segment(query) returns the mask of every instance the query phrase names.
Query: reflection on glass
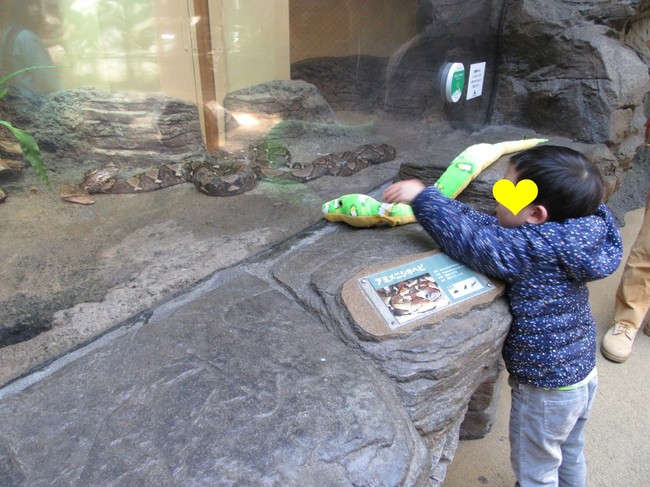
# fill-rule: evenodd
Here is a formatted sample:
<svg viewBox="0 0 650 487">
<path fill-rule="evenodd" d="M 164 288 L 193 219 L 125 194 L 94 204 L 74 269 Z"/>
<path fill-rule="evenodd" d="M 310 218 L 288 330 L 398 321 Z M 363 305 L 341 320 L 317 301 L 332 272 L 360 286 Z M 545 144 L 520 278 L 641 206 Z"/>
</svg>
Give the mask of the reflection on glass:
<svg viewBox="0 0 650 487">
<path fill-rule="evenodd" d="M 163 9 L 168 2 L 151 0 L 0 0 L 3 27 L 0 31 L 3 57 L 3 74 L 29 66 L 56 64 L 59 69 L 34 70 L 17 77 L 14 82 L 15 86 L 36 91 L 52 91 L 61 87 L 97 87 L 117 90 L 160 91 L 159 51 L 169 52 L 178 37 L 176 32 L 160 32 L 157 39 L 157 29 L 168 23 L 155 14 L 154 4 Z M 179 20 L 177 16 L 172 18 L 178 29 Z"/>
<path fill-rule="evenodd" d="M 10 1 L 4 0 L 2 4 L 3 15 L 8 15 L 0 32 L 0 75 L 5 76 L 13 72 L 26 68 L 36 66 L 50 66 L 54 64 L 48 48 L 56 43 L 61 30 L 62 24 L 58 0 L 16 0 Z M 57 69 L 37 69 L 25 72 L 11 79 L 10 85 L 23 90 L 45 92 L 58 90 L 61 86 Z"/>
<path fill-rule="evenodd" d="M 65 12 L 66 33 L 64 46 L 66 66 L 70 69 L 67 78 L 68 84 L 74 86 L 96 86 L 114 89 L 134 89 L 144 91 L 159 91 L 159 72 L 157 58 L 157 46 L 154 22 L 152 0 L 63 0 L 66 5 Z M 171 42 L 168 38 L 163 42 Z"/>
</svg>

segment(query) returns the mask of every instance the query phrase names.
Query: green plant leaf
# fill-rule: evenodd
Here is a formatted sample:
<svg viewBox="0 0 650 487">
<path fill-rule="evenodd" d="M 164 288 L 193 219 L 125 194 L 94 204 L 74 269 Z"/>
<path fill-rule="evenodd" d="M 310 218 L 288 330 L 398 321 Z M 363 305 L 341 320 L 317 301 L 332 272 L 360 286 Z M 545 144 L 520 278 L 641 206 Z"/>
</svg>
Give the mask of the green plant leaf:
<svg viewBox="0 0 650 487">
<path fill-rule="evenodd" d="M 17 138 L 22 148 L 24 157 L 33 168 L 49 189 L 51 186 L 46 169 L 42 160 L 40 150 L 37 143 L 30 133 L 15 127 L 10 123 L 0 119 L 0 125 L 4 126 L 11 131 L 13 135 Z"/>
<path fill-rule="evenodd" d="M 5 126 L 18 140 L 22 148 L 24 157 L 33 168 L 49 189 L 51 186 L 41 155 L 40 150 L 37 143 L 30 133 L 21 129 L 16 128 L 9 122 L 4 120 L 0 120 L 0 125 Z M 0 79 L 0 87 L 5 84 L 12 78 L 25 72 L 37 69 L 57 68 L 53 65 L 45 65 L 41 66 L 31 66 L 13 72 L 1 78 Z M 8 93 L 8 88 L 4 88 L 0 90 L 0 100 Z"/>
<path fill-rule="evenodd" d="M 52 65 L 43 65 L 41 66 L 32 66 L 21 69 L 13 72 L 1 78 L 0 79 L 0 86 L 4 84 L 12 78 L 25 72 L 37 69 L 41 69 L 56 68 L 56 66 Z M 7 93 L 5 91 L 2 96 Z"/>
</svg>

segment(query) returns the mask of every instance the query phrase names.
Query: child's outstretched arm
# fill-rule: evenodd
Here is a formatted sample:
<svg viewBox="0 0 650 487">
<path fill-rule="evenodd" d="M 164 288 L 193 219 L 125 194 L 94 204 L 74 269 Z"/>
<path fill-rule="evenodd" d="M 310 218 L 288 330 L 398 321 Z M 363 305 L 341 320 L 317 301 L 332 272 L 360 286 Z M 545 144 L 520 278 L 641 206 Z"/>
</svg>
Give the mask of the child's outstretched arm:
<svg viewBox="0 0 650 487">
<path fill-rule="evenodd" d="M 414 179 L 410 180 L 405 180 L 394 183 L 387 187 L 382 196 L 382 201 L 389 203 L 406 203 L 410 204 L 413 199 L 427 187 L 421 181 Z"/>
<path fill-rule="evenodd" d="M 405 203 L 409 204 L 423 191 L 428 188 L 420 181 L 413 179 L 400 181 L 392 184 L 386 188 L 382 196 L 382 200 L 387 203 Z M 495 218 L 482 212 L 477 211 L 462 203 L 454 205 L 464 214 L 478 225 L 487 225 L 495 223 Z"/>
<path fill-rule="evenodd" d="M 519 279 L 530 270 L 531 261 L 527 249 L 530 245 L 524 232 L 500 227 L 496 218 L 474 210 L 466 211 L 467 206 L 445 197 L 435 188 L 429 187 L 418 194 L 412 201 L 413 210 L 417 220 L 427 232 L 438 244 L 443 251 L 456 260 L 480 272 L 507 282 L 513 282 Z"/>
<path fill-rule="evenodd" d="M 523 250 L 527 245 L 522 236 L 499 227 L 496 218 L 472 209 L 468 206 L 444 196 L 434 187 L 426 187 L 418 180 L 405 180 L 393 184 L 384 191 L 383 199 L 388 202 L 400 202 L 411 203 L 418 222 L 437 243 L 443 251 L 456 260 L 484 274 L 510 282 L 516 280 L 527 270 L 529 263 Z"/>
</svg>

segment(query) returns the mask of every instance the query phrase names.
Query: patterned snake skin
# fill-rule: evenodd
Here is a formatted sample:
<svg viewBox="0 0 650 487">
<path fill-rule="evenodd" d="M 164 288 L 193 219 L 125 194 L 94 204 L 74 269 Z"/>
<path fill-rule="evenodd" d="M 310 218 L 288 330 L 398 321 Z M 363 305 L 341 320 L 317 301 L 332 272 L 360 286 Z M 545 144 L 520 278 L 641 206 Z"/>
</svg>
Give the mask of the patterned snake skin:
<svg viewBox="0 0 650 487">
<path fill-rule="evenodd" d="M 349 176 L 371 165 L 389 161 L 395 159 L 396 151 L 392 146 L 385 144 L 366 144 L 349 151 L 330 153 L 322 156 L 309 163 L 304 164 L 292 161 L 289 150 L 278 144 L 264 142 L 237 153 L 229 152 L 218 149 L 211 152 L 204 161 L 185 161 L 173 164 L 168 164 L 122 179 L 117 177 L 120 168 L 113 164 L 86 173 L 84 181 L 77 185 L 62 185 L 61 196 L 65 201 L 84 204 L 90 204 L 95 201 L 88 195 L 99 193 L 135 193 L 152 191 L 191 181 L 199 191 L 207 195 L 220 197 L 237 195 L 253 189 L 258 180 L 287 180 L 299 182 L 308 182 L 324 175 L 337 176 Z"/>
</svg>

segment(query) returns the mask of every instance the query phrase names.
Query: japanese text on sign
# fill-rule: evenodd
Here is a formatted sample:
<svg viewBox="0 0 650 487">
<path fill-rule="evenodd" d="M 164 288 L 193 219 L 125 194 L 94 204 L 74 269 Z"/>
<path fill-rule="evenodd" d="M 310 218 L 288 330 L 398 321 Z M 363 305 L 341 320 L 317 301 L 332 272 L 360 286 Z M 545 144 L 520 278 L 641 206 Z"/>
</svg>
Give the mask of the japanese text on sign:
<svg viewBox="0 0 650 487">
<path fill-rule="evenodd" d="M 483 62 L 470 65 L 470 70 L 468 84 L 468 88 L 466 98 L 467 100 L 478 97 L 482 95 L 484 79 L 485 75 L 486 64 L 487 63 Z"/>
<path fill-rule="evenodd" d="M 416 275 L 420 275 L 426 271 L 424 264 L 419 264 L 419 265 L 400 270 L 392 273 L 380 276 L 374 278 L 375 287 L 385 286 L 397 281 L 397 282 L 402 281 Z"/>
</svg>

